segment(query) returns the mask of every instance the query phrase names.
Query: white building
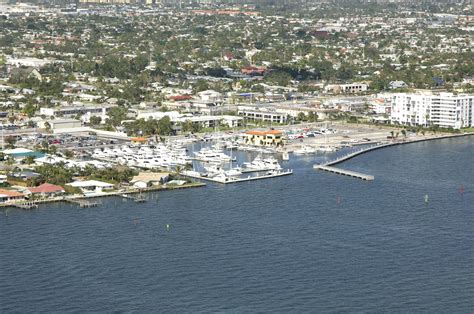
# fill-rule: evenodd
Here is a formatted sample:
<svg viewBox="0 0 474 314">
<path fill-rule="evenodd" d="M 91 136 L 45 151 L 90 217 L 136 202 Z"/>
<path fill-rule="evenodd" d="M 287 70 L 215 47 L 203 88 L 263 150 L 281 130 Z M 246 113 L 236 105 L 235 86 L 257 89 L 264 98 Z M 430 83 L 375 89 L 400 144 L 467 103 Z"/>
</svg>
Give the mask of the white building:
<svg viewBox="0 0 474 314">
<path fill-rule="evenodd" d="M 288 116 L 284 113 L 278 112 L 273 108 L 259 108 L 247 106 L 238 106 L 238 115 L 250 121 L 262 121 L 274 123 L 282 123 L 280 124 L 286 123 Z"/>
<path fill-rule="evenodd" d="M 48 117 L 74 117 L 77 115 L 86 115 L 90 119 L 91 116 L 99 116 L 104 122 L 107 117 L 107 112 L 113 107 L 115 107 L 115 105 L 102 104 L 98 105 L 90 104 L 92 105 L 65 106 L 57 107 L 53 108 L 41 107 L 40 110 L 40 115 L 44 115 Z"/>
<path fill-rule="evenodd" d="M 330 84 L 326 86 L 325 85 L 324 91 L 328 93 L 329 92 L 336 93 L 359 93 L 364 92 L 368 90 L 368 84 L 364 83 L 351 83 L 349 84 Z"/>
<path fill-rule="evenodd" d="M 393 95 L 392 100 L 391 122 L 403 125 L 420 125 L 425 127 L 435 125 L 445 128 L 452 128 L 456 129 L 474 126 L 473 112 L 474 108 L 474 95 L 445 93 L 434 94 L 428 93 L 398 93 Z"/>
</svg>

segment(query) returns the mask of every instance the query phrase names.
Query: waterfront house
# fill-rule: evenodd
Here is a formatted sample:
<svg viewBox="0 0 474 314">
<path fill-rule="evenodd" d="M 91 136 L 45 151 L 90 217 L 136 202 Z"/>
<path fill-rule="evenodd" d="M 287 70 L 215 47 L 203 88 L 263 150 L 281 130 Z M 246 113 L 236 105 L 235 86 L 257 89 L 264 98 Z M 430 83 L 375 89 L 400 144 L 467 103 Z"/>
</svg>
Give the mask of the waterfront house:
<svg viewBox="0 0 474 314">
<path fill-rule="evenodd" d="M 64 188 L 63 187 L 47 183 L 44 183 L 37 187 L 32 187 L 28 188 L 28 192 L 33 195 L 38 195 L 42 197 L 52 197 L 57 196 L 65 192 Z"/>
<path fill-rule="evenodd" d="M 0 189 L 0 203 L 7 203 L 15 201 L 23 200 L 25 199 L 25 195 L 16 191 L 8 190 L 4 189 Z"/>
<path fill-rule="evenodd" d="M 70 183 L 67 184 L 67 185 L 78 188 L 82 191 L 84 195 L 88 195 L 91 196 L 104 193 L 104 190 L 109 190 L 114 188 L 114 185 L 109 183 L 95 180 L 88 180 L 86 181 L 77 181 Z"/>
<path fill-rule="evenodd" d="M 245 133 L 245 140 L 246 144 L 260 146 L 275 146 L 282 145 L 282 131 L 276 130 L 259 131 L 255 130 L 256 131 L 249 131 Z"/>
<path fill-rule="evenodd" d="M 163 172 L 164 173 L 152 172 L 141 172 L 136 176 L 134 176 L 130 182 L 136 188 L 142 189 L 155 185 L 165 184 L 169 179 L 169 173 Z"/>
</svg>

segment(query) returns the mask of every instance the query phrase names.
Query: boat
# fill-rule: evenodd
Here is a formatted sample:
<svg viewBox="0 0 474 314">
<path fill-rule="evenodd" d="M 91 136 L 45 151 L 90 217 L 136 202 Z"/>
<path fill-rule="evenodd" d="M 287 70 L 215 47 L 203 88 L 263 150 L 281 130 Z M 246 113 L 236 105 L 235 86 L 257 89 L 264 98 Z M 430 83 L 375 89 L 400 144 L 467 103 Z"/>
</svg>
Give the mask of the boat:
<svg viewBox="0 0 474 314">
<path fill-rule="evenodd" d="M 316 149 L 310 146 L 303 146 L 299 149 L 292 152 L 296 155 L 307 155 L 316 153 Z"/>
<path fill-rule="evenodd" d="M 282 168 L 281 167 L 278 162 L 274 157 L 271 157 L 263 159 L 261 157 L 257 156 L 252 162 L 247 162 L 243 164 L 243 172 L 254 171 L 278 170 Z"/>
</svg>

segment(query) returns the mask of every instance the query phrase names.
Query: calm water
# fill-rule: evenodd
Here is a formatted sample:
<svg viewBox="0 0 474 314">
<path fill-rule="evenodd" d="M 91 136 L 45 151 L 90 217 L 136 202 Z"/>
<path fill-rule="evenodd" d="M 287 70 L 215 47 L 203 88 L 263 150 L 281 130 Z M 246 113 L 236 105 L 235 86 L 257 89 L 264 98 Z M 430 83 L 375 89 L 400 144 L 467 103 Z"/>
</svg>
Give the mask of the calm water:
<svg viewBox="0 0 474 314">
<path fill-rule="evenodd" d="M 97 312 L 101 311 L 140 312 L 317 312 L 324 311 L 471 312 L 474 307 L 474 165 L 474 142 L 468 138 L 403 145 L 373 152 L 344 163 L 341 167 L 375 175 L 376 181 L 368 182 L 313 170 L 314 158 L 294 158 L 283 166 L 295 169 L 293 176 L 226 186 L 210 185 L 205 188 L 159 193 L 159 198 L 139 205 L 116 198 L 104 199 L 101 208 L 81 209 L 63 204 L 45 205 L 33 211 L 10 210 L 8 217 L 0 214 L 0 312 Z M 429 195 L 429 204 L 424 203 L 425 193 Z"/>
</svg>

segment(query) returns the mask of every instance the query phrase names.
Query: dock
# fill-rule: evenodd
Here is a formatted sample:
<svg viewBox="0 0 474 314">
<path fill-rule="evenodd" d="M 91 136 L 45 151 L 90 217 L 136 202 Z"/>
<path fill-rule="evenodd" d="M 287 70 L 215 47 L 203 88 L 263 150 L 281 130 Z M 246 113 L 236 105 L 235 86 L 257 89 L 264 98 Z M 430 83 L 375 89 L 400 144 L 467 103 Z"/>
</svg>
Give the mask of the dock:
<svg viewBox="0 0 474 314">
<path fill-rule="evenodd" d="M 273 178 L 278 177 L 285 176 L 293 174 L 293 170 L 286 170 L 288 171 L 275 172 L 275 173 L 259 175 L 254 176 L 250 176 L 242 178 L 240 177 L 227 177 L 225 180 L 216 178 L 208 177 L 204 177 L 196 175 L 183 175 L 185 176 L 197 179 L 223 184 L 227 184 L 243 182 L 258 180 Z"/>
<path fill-rule="evenodd" d="M 33 202 L 28 202 L 24 203 L 12 203 L 11 206 L 14 207 L 26 210 L 29 210 L 38 208 L 38 204 L 37 204 Z"/>
<path fill-rule="evenodd" d="M 125 199 L 132 200 L 137 203 L 142 203 L 147 201 L 148 199 L 145 195 L 141 194 L 141 193 L 137 195 L 133 195 L 125 193 L 123 194 L 119 195 Z"/>
<path fill-rule="evenodd" d="M 73 204 L 79 205 L 80 208 L 89 208 L 96 207 L 98 206 L 98 202 L 94 201 L 90 201 L 85 199 L 65 199 L 65 201 L 66 201 Z"/>
<path fill-rule="evenodd" d="M 316 169 L 330 172 L 357 178 L 368 181 L 374 180 L 374 176 L 369 175 L 353 171 L 332 167 L 333 166 L 368 152 L 388 147 L 406 144 L 415 143 L 426 141 L 451 138 L 463 136 L 469 136 L 474 134 L 472 133 L 463 133 L 465 134 L 445 135 L 435 137 L 401 141 L 378 144 L 363 148 L 350 153 L 323 164 L 317 164 L 312 167 Z"/>
<path fill-rule="evenodd" d="M 374 180 L 374 176 L 361 173 L 353 171 L 347 170 L 329 166 L 319 165 L 315 165 L 314 168 L 316 169 L 334 173 L 337 174 L 348 176 L 361 179 L 366 181 L 370 181 Z"/>
</svg>

